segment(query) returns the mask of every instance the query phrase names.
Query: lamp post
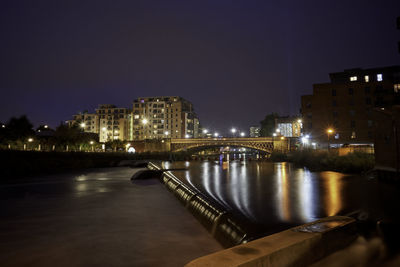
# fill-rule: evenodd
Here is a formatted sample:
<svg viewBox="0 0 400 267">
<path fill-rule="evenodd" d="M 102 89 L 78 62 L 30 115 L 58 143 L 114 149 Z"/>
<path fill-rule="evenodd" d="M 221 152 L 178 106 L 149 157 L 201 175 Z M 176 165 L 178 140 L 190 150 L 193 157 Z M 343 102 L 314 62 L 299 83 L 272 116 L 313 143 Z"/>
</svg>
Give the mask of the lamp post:
<svg viewBox="0 0 400 267">
<path fill-rule="evenodd" d="M 236 131 L 237 132 L 236 128 L 232 128 L 231 131 L 234 138 L 235 136 Z"/>
<path fill-rule="evenodd" d="M 327 128 L 327 132 L 328 144 L 328 151 L 330 151 L 330 134 L 332 134 L 334 132 L 333 129 L 329 128 L 328 130 Z"/>
</svg>

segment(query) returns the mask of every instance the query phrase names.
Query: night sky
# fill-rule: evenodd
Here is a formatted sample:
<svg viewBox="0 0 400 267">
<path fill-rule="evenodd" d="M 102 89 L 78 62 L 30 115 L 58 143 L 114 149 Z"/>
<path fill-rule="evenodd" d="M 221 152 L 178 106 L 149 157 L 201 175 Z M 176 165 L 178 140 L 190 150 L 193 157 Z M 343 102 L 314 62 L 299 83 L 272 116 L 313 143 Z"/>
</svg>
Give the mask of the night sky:
<svg viewBox="0 0 400 267">
<path fill-rule="evenodd" d="M 131 108 L 132 101 L 139 96 L 179 95 L 192 102 L 203 126 L 222 133 L 233 126 L 245 129 L 252 125 L 257 125 L 269 112 L 277 112 L 282 115 L 295 115 L 299 113 L 301 95 L 312 93 L 312 84 L 328 82 L 328 73 L 356 67 L 370 68 L 400 64 L 400 55 L 397 49 L 397 43 L 400 39 L 400 31 L 396 29 L 396 17 L 400 16 L 400 1 L 336 1 L 265 1 L 184 0 L 180 1 L 167 0 L 121 1 L 112 0 L 75 1 L 67 0 L 34 1 L 2 0 L 0 4 L 0 86 L 1 92 L 0 121 L 6 122 L 10 117 L 26 114 L 35 125 L 47 123 L 54 127 L 77 112 L 85 110 L 93 111 L 97 105 L 109 103 Z"/>
</svg>

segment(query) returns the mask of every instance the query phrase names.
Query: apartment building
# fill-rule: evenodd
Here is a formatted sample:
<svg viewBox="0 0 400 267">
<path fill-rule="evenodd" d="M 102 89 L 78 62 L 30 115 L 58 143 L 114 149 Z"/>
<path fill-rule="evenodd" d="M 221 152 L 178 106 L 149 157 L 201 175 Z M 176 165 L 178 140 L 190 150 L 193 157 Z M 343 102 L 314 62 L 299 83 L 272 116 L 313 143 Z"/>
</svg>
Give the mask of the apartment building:
<svg viewBox="0 0 400 267">
<path fill-rule="evenodd" d="M 89 113 L 86 111 L 74 115 L 72 120 L 67 121 L 67 123 L 70 127 L 75 126 L 82 128 L 84 132 L 93 133 L 98 133 L 99 131 L 99 123 L 98 116 L 97 114 Z"/>
<path fill-rule="evenodd" d="M 131 117 L 130 110 L 126 108 L 121 108 L 114 105 L 106 104 L 102 105 L 99 105 L 96 111 L 98 117 L 99 123 L 99 142 L 105 142 L 115 140 L 119 140 L 123 141 L 129 139 L 130 125 L 130 119 Z"/>
<path fill-rule="evenodd" d="M 329 74 L 330 78 L 330 82 L 321 84 L 313 84 L 313 95 L 305 95 L 301 97 L 301 108 L 304 133 L 312 135 L 312 138 L 322 143 L 341 144 L 372 144 L 374 139 L 373 120 L 372 112 L 374 108 L 378 108 L 385 109 L 399 102 L 400 98 L 400 66 L 390 66 L 390 67 L 363 69 L 359 68 L 346 70 L 342 72 L 334 73 Z M 331 129 L 328 134 L 328 129 Z"/>
<path fill-rule="evenodd" d="M 95 112 L 96 113 L 88 113 L 87 111 L 74 115 L 72 120 L 67 121 L 67 123 L 70 127 L 75 126 L 82 128 L 84 132 L 91 133 L 95 133 L 99 135 L 99 142 L 105 142 L 115 140 L 122 140 L 120 141 L 128 140 L 129 136 L 130 123 L 131 113 L 129 109 L 116 107 L 115 105 L 106 104 L 104 105 L 99 105 Z"/>
<path fill-rule="evenodd" d="M 167 138 L 195 138 L 199 136 L 199 121 L 194 111 L 192 103 L 179 96 L 162 96 L 158 97 L 142 97 L 134 100 L 133 105 L 131 122 L 132 128 L 130 139 L 133 140 L 156 139 Z"/>
</svg>

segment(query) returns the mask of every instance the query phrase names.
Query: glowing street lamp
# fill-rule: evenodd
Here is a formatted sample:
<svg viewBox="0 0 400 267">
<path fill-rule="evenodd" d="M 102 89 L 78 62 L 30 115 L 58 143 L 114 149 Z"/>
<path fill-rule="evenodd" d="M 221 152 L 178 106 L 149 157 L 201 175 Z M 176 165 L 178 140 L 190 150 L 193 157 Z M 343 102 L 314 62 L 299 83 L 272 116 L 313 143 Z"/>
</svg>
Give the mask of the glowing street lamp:
<svg viewBox="0 0 400 267">
<path fill-rule="evenodd" d="M 331 128 L 328 128 L 327 130 L 328 144 L 328 152 L 330 149 L 330 134 L 331 134 L 335 131 Z"/>
<path fill-rule="evenodd" d="M 44 125 L 44 128 L 47 129 L 48 127 L 48 125 Z"/>
<path fill-rule="evenodd" d="M 241 137 L 244 137 L 245 135 L 244 131 L 243 133 L 242 131 L 240 134 Z"/>
<path fill-rule="evenodd" d="M 234 128 L 232 128 L 231 131 L 234 135 L 235 134 L 237 130 Z"/>
<path fill-rule="evenodd" d="M 203 129 L 202 132 L 203 134 L 207 134 L 208 132 L 208 130 L 207 129 Z"/>
<path fill-rule="evenodd" d="M 28 142 L 32 143 L 30 142 L 33 142 L 33 138 L 29 138 L 28 141 Z"/>
<path fill-rule="evenodd" d="M 94 143 L 94 141 L 90 141 L 90 145 L 93 145 Z"/>
<path fill-rule="evenodd" d="M 85 128 L 86 124 L 85 123 L 81 123 L 80 126 L 81 128 Z"/>
<path fill-rule="evenodd" d="M 214 134 L 214 137 L 218 137 L 219 135 L 216 131 Z"/>
</svg>

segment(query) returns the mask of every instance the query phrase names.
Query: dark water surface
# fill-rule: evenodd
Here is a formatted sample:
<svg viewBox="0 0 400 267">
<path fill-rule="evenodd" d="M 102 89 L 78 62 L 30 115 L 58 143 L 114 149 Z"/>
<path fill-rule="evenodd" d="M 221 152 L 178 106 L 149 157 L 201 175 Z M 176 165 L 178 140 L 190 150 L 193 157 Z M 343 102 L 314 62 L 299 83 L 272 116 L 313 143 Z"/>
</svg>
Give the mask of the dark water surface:
<svg viewBox="0 0 400 267">
<path fill-rule="evenodd" d="M 390 210 L 390 206 L 399 201 L 399 195 L 397 191 L 361 176 L 328 171 L 320 172 L 311 172 L 304 168 L 298 168 L 289 163 L 251 162 L 232 161 L 228 162 L 209 161 L 199 162 L 184 162 L 164 163 L 164 168 L 176 168 L 187 167 L 188 171 L 174 171 L 173 173 L 176 177 L 200 191 L 235 213 L 244 216 L 255 225 L 261 226 L 267 232 L 274 232 L 282 229 L 312 221 L 323 217 L 337 215 L 347 215 L 351 213 L 362 211 L 366 216 L 383 216 L 384 210 Z"/>
</svg>

